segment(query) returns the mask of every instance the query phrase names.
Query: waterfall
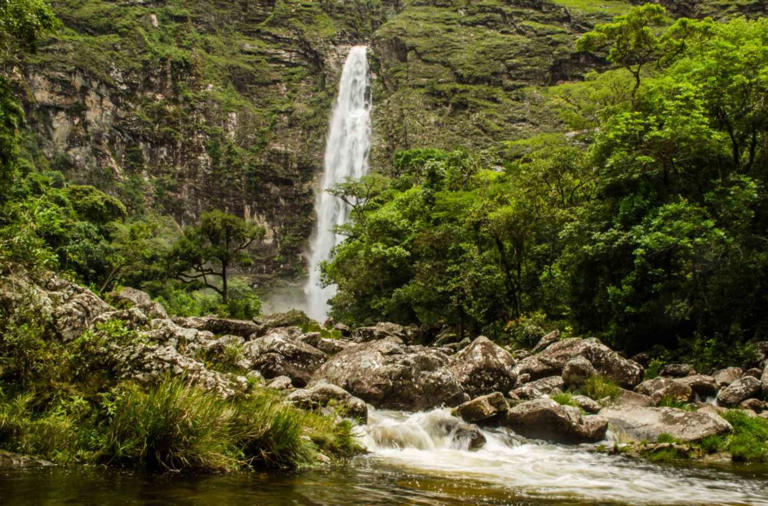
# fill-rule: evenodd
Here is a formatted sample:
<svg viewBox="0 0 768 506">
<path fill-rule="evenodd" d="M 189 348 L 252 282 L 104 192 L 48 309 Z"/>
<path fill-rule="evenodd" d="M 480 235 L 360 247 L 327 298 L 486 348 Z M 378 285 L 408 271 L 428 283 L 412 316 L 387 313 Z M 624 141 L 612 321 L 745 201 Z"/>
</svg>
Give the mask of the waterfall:
<svg viewBox="0 0 768 506">
<path fill-rule="evenodd" d="M 334 228 L 345 223 L 349 214 L 349 206 L 326 191 L 350 179 L 358 179 L 368 172 L 368 158 L 371 132 L 370 115 L 371 105 L 368 74 L 367 49 L 364 45 L 351 48 L 343 67 L 338 94 L 330 123 L 325 151 L 322 184 L 316 196 L 315 207 L 318 220 L 310 242 L 309 259 L 309 277 L 304 289 L 307 313 L 312 318 L 323 322 L 329 309 L 328 300 L 335 294 L 336 286 L 322 287 L 320 280 L 320 264 L 330 259 L 332 248 L 344 238 L 334 232 Z"/>
</svg>

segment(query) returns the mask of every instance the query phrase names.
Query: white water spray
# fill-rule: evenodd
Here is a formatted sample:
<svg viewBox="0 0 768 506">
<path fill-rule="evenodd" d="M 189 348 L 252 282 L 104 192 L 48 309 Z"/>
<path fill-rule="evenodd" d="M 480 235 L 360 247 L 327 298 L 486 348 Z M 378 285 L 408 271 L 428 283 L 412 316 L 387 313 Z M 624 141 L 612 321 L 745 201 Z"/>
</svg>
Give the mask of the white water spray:
<svg viewBox="0 0 768 506">
<path fill-rule="evenodd" d="M 307 304 L 307 315 L 321 322 L 327 317 L 329 299 L 335 294 L 336 286 L 321 287 L 320 263 L 330 259 L 332 248 L 344 239 L 333 230 L 347 221 L 349 213 L 349 206 L 326 191 L 350 179 L 358 179 L 367 173 L 371 131 L 370 114 L 371 106 L 368 75 L 367 50 L 366 46 L 356 46 L 351 48 L 344 65 L 339 86 L 339 90 L 330 125 L 325 151 L 322 184 L 317 194 L 315 206 L 317 217 L 316 227 L 311 240 L 309 259 L 309 278 L 304 288 Z"/>
</svg>

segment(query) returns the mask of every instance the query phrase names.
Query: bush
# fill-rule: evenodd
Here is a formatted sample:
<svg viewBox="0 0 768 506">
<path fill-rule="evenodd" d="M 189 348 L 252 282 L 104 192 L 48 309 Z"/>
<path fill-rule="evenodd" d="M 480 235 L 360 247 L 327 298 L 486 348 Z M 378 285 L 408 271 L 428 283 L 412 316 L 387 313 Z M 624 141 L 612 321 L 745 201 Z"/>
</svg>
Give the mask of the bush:
<svg viewBox="0 0 768 506">
<path fill-rule="evenodd" d="M 583 386 L 579 389 L 579 393 L 587 396 L 595 400 L 599 400 L 607 397 L 614 399 L 618 397 L 621 391 L 620 387 L 611 381 L 599 376 L 592 376 L 586 380 Z"/>
</svg>

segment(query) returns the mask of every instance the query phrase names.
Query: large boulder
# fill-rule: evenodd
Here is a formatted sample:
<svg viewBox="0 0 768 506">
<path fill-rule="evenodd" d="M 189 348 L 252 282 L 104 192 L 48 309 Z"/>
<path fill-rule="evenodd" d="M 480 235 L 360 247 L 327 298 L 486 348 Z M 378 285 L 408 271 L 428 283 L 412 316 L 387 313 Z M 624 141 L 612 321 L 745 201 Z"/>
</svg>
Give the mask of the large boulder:
<svg viewBox="0 0 768 506">
<path fill-rule="evenodd" d="M 330 408 L 342 416 L 358 419 L 364 423 L 367 421 L 367 407 L 364 401 L 358 398 L 353 396 L 343 389 L 335 385 L 321 382 L 310 387 L 293 391 L 286 398 L 286 402 L 307 410 L 317 410 L 325 408 Z"/>
<path fill-rule="evenodd" d="M 406 346 L 398 338 L 388 338 L 383 340 L 373 341 L 350 346 L 333 357 L 313 374 L 310 386 L 323 381 L 337 385 L 378 408 L 412 410 L 421 410 L 442 405 L 455 406 L 469 399 L 456 376 L 448 367 L 449 358 L 439 351 L 421 346 Z"/>
<path fill-rule="evenodd" d="M 607 405 L 614 407 L 649 407 L 655 404 L 653 400 L 650 396 L 629 390 L 625 389 L 619 389 L 618 395 L 613 398 L 608 400 Z"/>
<path fill-rule="evenodd" d="M 560 339 L 560 334 L 559 330 L 554 330 L 541 338 L 531 351 L 534 353 L 538 353 L 546 349 L 547 347 L 556 342 Z"/>
<path fill-rule="evenodd" d="M 688 376 L 696 373 L 692 365 L 688 364 L 681 364 L 677 363 L 675 364 L 669 364 L 664 367 L 661 371 L 659 375 L 661 376 L 674 377 L 678 378 Z"/>
<path fill-rule="evenodd" d="M 285 327 L 303 327 L 309 325 L 312 321 L 304 312 L 294 309 L 286 312 L 263 315 L 254 318 L 254 323 L 258 325 L 259 330 L 254 337 L 258 337 L 265 334 L 270 330 Z"/>
<path fill-rule="evenodd" d="M 78 337 L 86 330 L 90 329 L 95 318 L 102 314 L 113 310 L 114 308 L 105 302 L 88 289 L 66 280 L 57 276 L 50 276 L 43 287 L 48 291 L 48 296 L 53 304 L 53 319 L 54 327 L 60 337 L 65 341 L 69 341 Z"/>
<path fill-rule="evenodd" d="M 762 390 L 763 394 L 767 399 L 768 397 L 768 366 L 766 366 L 762 374 L 761 378 Z"/>
<path fill-rule="evenodd" d="M 684 402 L 692 401 L 694 395 L 691 387 L 679 382 L 673 378 L 660 376 L 640 383 L 635 390 L 640 393 L 649 396 L 653 399 L 654 403 L 658 403 L 661 399 L 666 398 Z"/>
<path fill-rule="evenodd" d="M 572 387 L 578 387 L 584 384 L 588 378 L 596 375 L 597 371 L 589 361 L 584 357 L 580 355 L 569 360 L 565 365 L 562 372 L 562 377 L 565 383 L 566 384 Z"/>
<path fill-rule="evenodd" d="M 714 373 L 713 376 L 718 388 L 722 388 L 727 386 L 739 379 L 743 375 L 743 370 L 738 367 L 730 367 L 728 368 L 722 369 Z"/>
<path fill-rule="evenodd" d="M 234 335 L 247 338 L 260 331 L 260 326 L 252 321 L 221 318 L 213 316 L 204 316 L 202 317 L 177 317 L 173 318 L 173 322 L 183 327 L 207 331 L 214 334 L 229 335 Z"/>
<path fill-rule="evenodd" d="M 571 338 L 558 341 L 550 345 L 542 352 L 521 360 L 515 367 L 514 371 L 517 375 L 529 373 L 532 380 L 561 373 L 566 363 L 574 357 L 580 355 L 586 358 L 593 366 L 599 374 L 625 387 L 633 387 L 642 381 L 643 369 L 638 363 L 623 357 L 600 342 L 595 338 L 584 339 L 576 338 Z"/>
<path fill-rule="evenodd" d="M 566 443 L 576 443 L 600 441 L 604 439 L 607 428 L 607 421 L 599 416 L 582 416 L 578 408 L 570 406 L 564 406 L 546 397 L 521 403 L 509 409 L 505 418 L 504 424 L 519 434 L 526 437 Z"/>
<path fill-rule="evenodd" d="M 516 383 L 516 376 L 514 372 L 515 361 L 511 354 L 485 337 L 481 335 L 469 345 L 454 355 L 450 362 L 450 369 L 457 378 L 466 393 L 471 397 L 475 397 L 496 391 L 505 392 L 509 391 Z"/>
<path fill-rule="evenodd" d="M 541 396 L 560 392 L 566 387 L 562 377 L 558 376 L 551 376 L 527 383 L 511 391 L 509 396 L 515 399 L 523 399 L 527 400 L 539 398 Z"/>
<path fill-rule="evenodd" d="M 720 391 L 717 397 L 718 404 L 725 406 L 735 406 L 747 399 L 758 396 L 761 390 L 761 381 L 751 376 L 745 376 L 735 381 Z"/>
<path fill-rule="evenodd" d="M 135 307 L 139 309 L 149 318 L 168 318 L 165 308 L 158 302 L 152 300 L 150 296 L 146 292 L 130 287 L 124 287 L 119 290 L 111 292 L 108 295 L 114 302 L 117 307 L 126 308 Z"/>
<path fill-rule="evenodd" d="M 704 400 L 710 397 L 715 396 L 718 390 L 717 384 L 712 376 L 697 374 L 692 375 L 681 378 L 676 378 L 674 381 L 683 385 L 690 387 L 694 393 Z"/>
<path fill-rule="evenodd" d="M 244 346 L 244 354 L 251 362 L 253 368 L 261 373 L 265 378 L 269 379 L 279 376 L 287 376 L 291 378 L 294 386 L 303 387 L 308 383 L 312 375 L 328 358 L 325 353 L 305 343 L 294 339 L 280 329 L 274 329 L 266 335 L 248 342 Z"/>
<path fill-rule="evenodd" d="M 470 423 L 485 422 L 491 420 L 496 420 L 507 411 L 509 407 L 507 402 L 503 395 L 499 392 L 498 392 L 475 398 L 460 405 L 452 410 L 452 415 L 461 418 L 465 421 Z"/>
<path fill-rule="evenodd" d="M 353 342 L 360 343 L 383 339 L 390 337 L 395 337 L 407 342 L 408 338 L 406 327 L 395 323 L 387 322 L 380 322 L 373 326 L 359 327 L 354 329 L 351 333 L 351 339 Z"/>
<path fill-rule="evenodd" d="M 699 411 L 693 412 L 672 408 L 642 407 L 633 407 L 624 406 L 617 408 L 606 408 L 600 411 L 600 415 L 607 419 L 616 430 L 636 440 L 655 442 L 664 433 L 686 442 L 698 441 L 706 437 L 731 431 L 732 427 L 727 421 L 712 413 Z"/>
</svg>

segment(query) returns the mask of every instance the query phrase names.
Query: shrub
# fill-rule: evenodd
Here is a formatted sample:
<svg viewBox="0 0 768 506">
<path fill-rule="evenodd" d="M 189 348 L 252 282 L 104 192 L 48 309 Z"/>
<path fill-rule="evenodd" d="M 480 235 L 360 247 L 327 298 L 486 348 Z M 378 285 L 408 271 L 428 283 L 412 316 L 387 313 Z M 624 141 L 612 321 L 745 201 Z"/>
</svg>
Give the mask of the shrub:
<svg viewBox="0 0 768 506">
<path fill-rule="evenodd" d="M 561 392 L 551 396 L 552 400 L 562 405 L 570 405 L 568 406 L 580 407 L 572 400 L 572 394 L 567 392 Z"/>
<path fill-rule="evenodd" d="M 621 389 L 613 382 L 600 376 L 592 376 L 586 380 L 583 386 L 579 390 L 579 392 L 595 400 L 599 400 L 607 397 L 614 399 L 619 396 Z"/>
</svg>

